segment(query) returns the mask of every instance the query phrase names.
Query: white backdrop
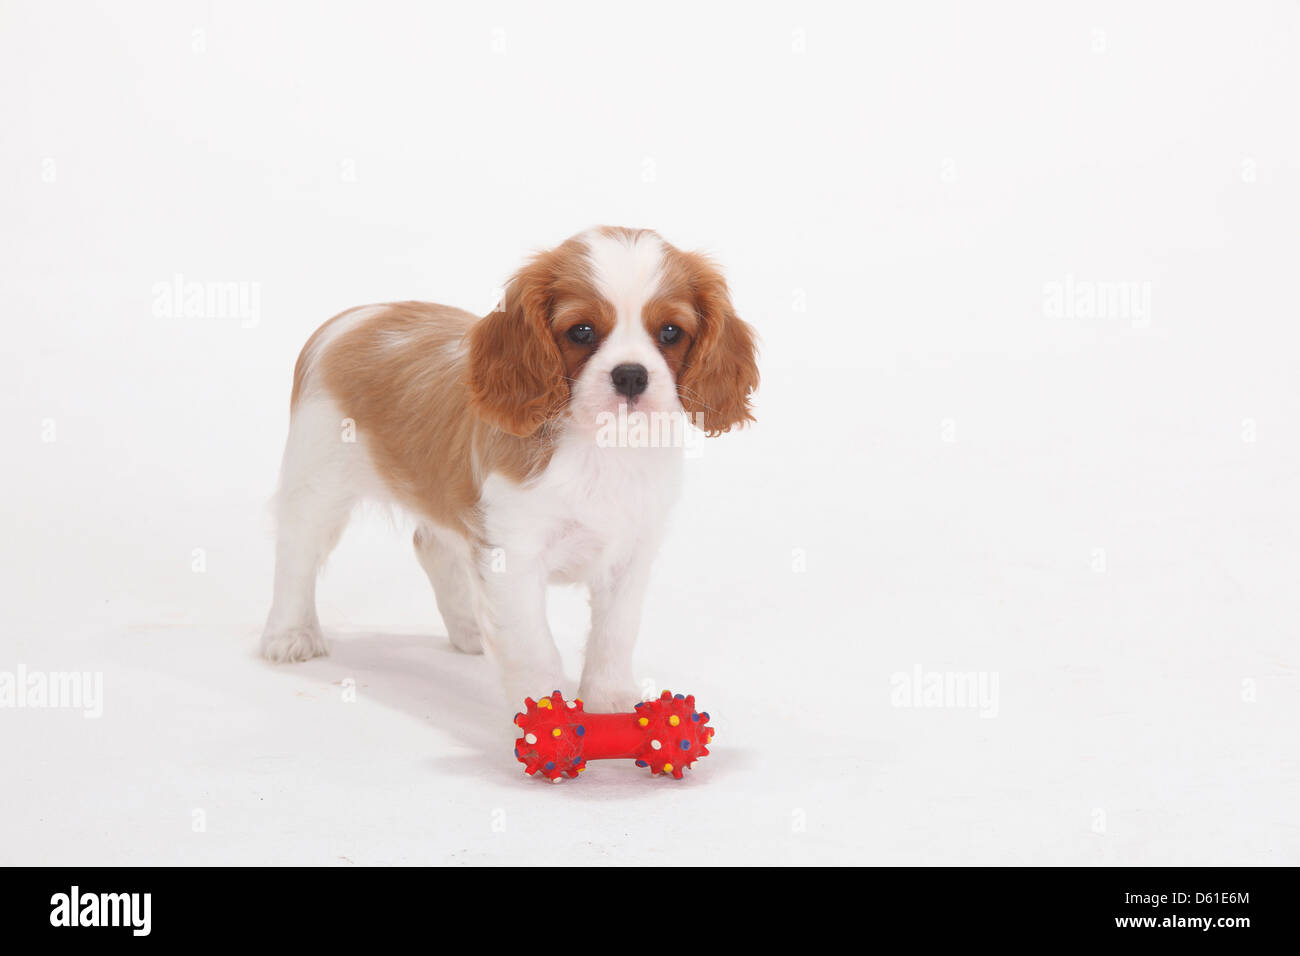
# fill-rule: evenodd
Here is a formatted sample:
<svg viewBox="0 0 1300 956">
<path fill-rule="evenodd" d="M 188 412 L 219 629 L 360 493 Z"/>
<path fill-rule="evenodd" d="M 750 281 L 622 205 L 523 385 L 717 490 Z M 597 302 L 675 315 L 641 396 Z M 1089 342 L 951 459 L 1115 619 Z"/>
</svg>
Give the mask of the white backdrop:
<svg viewBox="0 0 1300 956">
<path fill-rule="evenodd" d="M 1293 3 L 1011 4 L 478 4 L 181 2 L 49 4 L 0 3 L 0 242 L 4 612 L 0 672 L 101 674 L 103 716 L 37 705 L 0 708 L 0 863 L 478 863 L 483 862 L 1300 863 L 1297 653 L 1300 177 L 1300 11 Z M 637 664 L 646 685 L 695 692 L 720 728 L 714 754 L 677 785 L 607 764 L 560 788 L 526 779 L 512 757 L 487 663 L 452 653 L 402 520 L 375 514 L 352 526 L 321 581 L 321 613 L 334 656 L 278 669 L 253 654 L 271 588 L 270 497 L 284 435 L 291 368 L 302 341 L 326 317 L 357 303 L 421 297 L 483 311 L 523 256 L 598 222 L 655 228 L 676 245 L 713 251 L 764 344 L 757 424 L 694 459 L 652 589 Z M 582 594 L 554 592 L 552 623 L 576 677 L 586 616 Z M 955 691 L 964 674 L 985 694 L 972 702 Z"/>
</svg>

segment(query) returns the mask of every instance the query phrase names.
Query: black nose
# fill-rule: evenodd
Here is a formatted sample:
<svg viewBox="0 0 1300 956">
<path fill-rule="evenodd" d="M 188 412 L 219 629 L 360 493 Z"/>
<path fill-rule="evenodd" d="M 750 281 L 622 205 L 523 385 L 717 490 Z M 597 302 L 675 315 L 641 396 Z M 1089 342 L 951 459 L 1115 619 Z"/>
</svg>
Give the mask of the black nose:
<svg viewBox="0 0 1300 956">
<path fill-rule="evenodd" d="M 623 364 L 614 368 L 611 373 L 613 385 L 617 392 L 629 398 L 633 398 L 646 390 L 648 382 L 648 372 L 642 364 Z"/>
</svg>

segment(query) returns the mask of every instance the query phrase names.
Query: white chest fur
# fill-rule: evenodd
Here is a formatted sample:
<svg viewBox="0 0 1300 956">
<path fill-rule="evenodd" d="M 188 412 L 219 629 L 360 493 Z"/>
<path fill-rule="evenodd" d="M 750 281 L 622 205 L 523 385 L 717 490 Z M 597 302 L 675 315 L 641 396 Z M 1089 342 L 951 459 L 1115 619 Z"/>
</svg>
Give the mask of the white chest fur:
<svg viewBox="0 0 1300 956">
<path fill-rule="evenodd" d="M 561 439 L 545 470 L 528 484 L 518 485 L 495 474 L 485 482 L 480 503 L 489 547 L 500 548 L 506 561 L 513 554 L 521 560 L 540 563 L 552 580 L 571 582 L 587 580 L 624 565 L 635 550 L 657 548 L 665 519 L 680 489 L 683 455 L 681 447 L 602 447 L 589 440 Z"/>
</svg>

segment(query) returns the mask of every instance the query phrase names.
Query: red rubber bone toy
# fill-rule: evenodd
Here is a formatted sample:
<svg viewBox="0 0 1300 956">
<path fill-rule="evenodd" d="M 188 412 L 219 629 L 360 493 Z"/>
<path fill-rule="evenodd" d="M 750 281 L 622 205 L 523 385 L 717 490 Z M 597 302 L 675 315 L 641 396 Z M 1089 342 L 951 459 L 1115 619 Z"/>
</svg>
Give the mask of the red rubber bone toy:
<svg viewBox="0 0 1300 956">
<path fill-rule="evenodd" d="M 588 760 L 632 758 L 640 768 L 649 766 L 653 775 L 668 774 L 681 780 L 684 770 L 709 753 L 706 745 L 713 739 L 714 728 L 707 725 L 709 713 L 695 711 L 695 697 L 664 691 L 659 699 L 639 703 L 631 714 L 587 714 L 580 699 L 567 702 L 558 690 L 536 702 L 531 697 L 525 700 L 526 712 L 516 714 L 514 722 L 525 734 L 516 741 L 515 754 L 529 775 L 539 774 L 558 784 L 564 775 L 575 778 L 586 769 Z"/>
</svg>

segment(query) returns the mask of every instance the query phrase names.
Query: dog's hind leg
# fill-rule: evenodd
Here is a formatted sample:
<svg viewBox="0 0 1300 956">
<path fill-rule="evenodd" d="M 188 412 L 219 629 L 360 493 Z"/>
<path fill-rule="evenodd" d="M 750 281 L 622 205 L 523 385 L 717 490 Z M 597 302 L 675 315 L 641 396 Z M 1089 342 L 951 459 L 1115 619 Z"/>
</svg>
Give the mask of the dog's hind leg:
<svg viewBox="0 0 1300 956">
<path fill-rule="evenodd" d="M 316 612 L 315 593 L 318 573 L 340 538 L 358 498 L 358 470 L 367 456 L 358 443 L 347 440 L 347 421 L 341 410 L 329 399 L 318 394 L 300 401 L 293 414 L 274 506 L 277 528 L 276 561 L 273 601 L 261 640 L 261 655 L 276 662 L 307 660 L 328 653 Z"/>
</svg>

